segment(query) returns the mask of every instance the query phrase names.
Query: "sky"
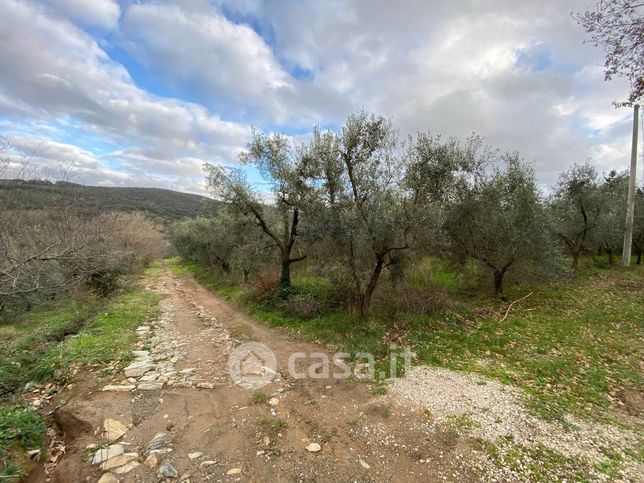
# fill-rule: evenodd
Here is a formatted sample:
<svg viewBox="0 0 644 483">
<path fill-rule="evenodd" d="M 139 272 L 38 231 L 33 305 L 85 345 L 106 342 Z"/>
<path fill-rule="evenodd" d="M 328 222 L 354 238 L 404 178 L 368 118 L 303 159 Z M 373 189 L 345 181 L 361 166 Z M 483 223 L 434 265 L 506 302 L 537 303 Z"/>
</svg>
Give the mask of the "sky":
<svg viewBox="0 0 644 483">
<path fill-rule="evenodd" d="M 349 113 L 364 110 L 391 117 L 403 136 L 421 131 L 463 138 L 473 132 L 483 135 L 487 143 L 503 150 L 518 150 L 526 160 L 534 162 L 539 183 L 545 187 L 555 182 L 557 174 L 575 162 L 593 161 L 601 172 L 628 169 L 632 114 L 627 108 L 615 109 L 611 102 L 625 98 L 629 85 L 621 80 L 603 81 L 603 49 L 584 43 L 585 33 L 570 15 L 585 10 L 592 1 L 538 0 L 337 0 L 184 0 L 180 1 L 52 0 L 39 1 L 0 0 L 0 135 L 16 149 L 30 154 L 32 172 L 54 173 L 63 165 L 73 165 L 73 182 L 109 186 L 151 186 L 204 194 L 202 166 L 204 162 L 235 166 L 253 128 L 266 132 L 279 131 L 300 140 L 316 126 L 338 130 Z M 257 183 L 257 173 L 249 171 L 250 180 Z"/>
</svg>

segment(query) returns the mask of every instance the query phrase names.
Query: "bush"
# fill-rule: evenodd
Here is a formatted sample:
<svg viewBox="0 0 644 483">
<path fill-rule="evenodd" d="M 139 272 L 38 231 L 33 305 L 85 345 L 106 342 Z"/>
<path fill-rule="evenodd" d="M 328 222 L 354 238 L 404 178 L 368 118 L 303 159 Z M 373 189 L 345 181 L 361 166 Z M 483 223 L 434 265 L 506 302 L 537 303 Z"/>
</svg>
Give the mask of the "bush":
<svg viewBox="0 0 644 483">
<path fill-rule="evenodd" d="M 140 214 L 81 214 L 73 207 L 57 207 L 46 210 L 11 210 L 0 198 L 0 310 L 9 307 L 15 311 L 27 310 L 52 300 L 61 294 L 68 294 L 71 289 L 87 285 L 101 295 L 105 295 L 116 289 L 120 276 L 137 272 L 154 257 L 163 256 L 165 245 L 163 235 L 157 226 Z"/>
<path fill-rule="evenodd" d="M 411 313 L 421 315 L 429 314 L 449 307 L 452 305 L 449 297 L 444 290 L 434 285 L 425 285 L 421 287 L 412 284 L 402 283 L 394 286 L 390 285 L 383 285 L 379 291 L 375 293 L 374 302 L 374 307 L 380 314 L 388 317 L 392 317 L 400 313 Z"/>
<path fill-rule="evenodd" d="M 316 299 L 314 295 L 309 293 L 293 293 L 287 297 L 278 301 L 276 304 L 276 308 L 286 314 L 302 319 L 311 319 L 321 314 L 325 308 L 323 301 Z"/>
<path fill-rule="evenodd" d="M 166 256 L 166 240 L 161 226 L 155 223 L 140 212 L 129 213 L 115 212 L 106 214 L 101 217 L 106 227 L 107 234 L 112 241 L 125 250 L 131 252 L 136 255 L 135 260 L 142 265 L 146 265 L 153 260 L 162 258 Z"/>
<path fill-rule="evenodd" d="M 267 301 L 275 297 L 278 291 L 280 280 L 279 273 L 273 270 L 264 270 L 255 277 L 254 284 L 255 292 L 254 294 L 256 299 L 261 302 Z"/>
</svg>

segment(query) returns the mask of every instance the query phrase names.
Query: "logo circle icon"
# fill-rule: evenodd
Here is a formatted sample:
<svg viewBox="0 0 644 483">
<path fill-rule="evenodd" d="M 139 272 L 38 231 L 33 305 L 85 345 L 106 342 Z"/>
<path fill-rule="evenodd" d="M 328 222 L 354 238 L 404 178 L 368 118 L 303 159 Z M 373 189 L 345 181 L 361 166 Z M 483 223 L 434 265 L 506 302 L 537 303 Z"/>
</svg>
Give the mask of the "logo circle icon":
<svg viewBox="0 0 644 483">
<path fill-rule="evenodd" d="M 258 389 L 268 384 L 273 381 L 277 374 L 277 364 L 275 356 L 269 347 L 264 344 L 257 342 L 247 342 L 236 347 L 231 353 L 228 360 L 228 366 L 229 374 L 233 382 L 247 389 Z"/>
</svg>

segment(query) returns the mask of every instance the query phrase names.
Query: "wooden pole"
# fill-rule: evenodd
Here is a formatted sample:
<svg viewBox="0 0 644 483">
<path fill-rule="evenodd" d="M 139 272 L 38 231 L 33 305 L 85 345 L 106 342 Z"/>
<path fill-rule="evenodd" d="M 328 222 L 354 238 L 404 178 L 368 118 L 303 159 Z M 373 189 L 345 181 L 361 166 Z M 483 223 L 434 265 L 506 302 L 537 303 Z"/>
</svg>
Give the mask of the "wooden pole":
<svg viewBox="0 0 644 483">
<path fill-rule="evenodd" d="M 631 260 L 631 253 L 634 217 L 635 194 L 636 186 L 636 174 L 638 135 L 639 105 L 634 104 L 632 144 L 631 154 L 630 171 L 628 190 L 626 217 L 624 236 L 624 241 L 622 255 L 622 261 L 624 266 L 630 266 Z"/>
</svg>

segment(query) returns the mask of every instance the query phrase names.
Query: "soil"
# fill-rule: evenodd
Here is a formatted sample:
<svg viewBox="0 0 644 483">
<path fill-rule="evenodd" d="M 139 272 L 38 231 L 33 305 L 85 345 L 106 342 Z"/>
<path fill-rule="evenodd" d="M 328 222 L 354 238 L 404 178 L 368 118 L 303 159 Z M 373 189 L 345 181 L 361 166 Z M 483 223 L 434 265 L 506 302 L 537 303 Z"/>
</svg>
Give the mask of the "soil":
<svg viewBox="0 0 644 483">
<path fill-rule="evenodd" d="M 118 442 L 124 446 L 125 453 L 138 453 L 138 462 L 146 459 L 145 449 L 157 433 L 167 432 L 168 443 L 158 455 L 159 463 L 168 462 L 177 470 L 178 478 L 167 481 L 397 481 L 471 481 L 494 478 L 488 466 L 483 448 L 474 440 L 450 431 L 426 431 L 427 413 L 374 394 L 370 384 L 354 379 L 295 379 L 288 374 L 287 361 L 292 352 L 329 352 L 318 345 L 296 341 L 240 312 L 189 277 L 178 277 L 166 268 L 147 288 L 164 295 L 162 306 L 166 323 L 151 327 L 151 336 L 170 342 L 175 371 L 191 369 L 189 387 L 164 384 L 161 390 L 102 391 L 107 384 L 129 384 L 122 372 L 110 377 L 99 377 L 98 371 L 77 376 L 77 380 L 52 400 L 54 418 L 64 433 L 65 453 L 50 476 L 52 482 L 98 481 L 104 472 L 90 461 L 96 449 L 88 450 L 88 445 L 101 443 L 101 430 L 104 420 L 110 418 L 123 423 L 130 428 Z M 277 360 L 278 375 L 273 382 L 261 389 L 271 401 L 253 402 L 254 390 L 241 387 L 228 378 L 228 354 L 233 347 L 247 340 L 261 342 L 271 348 Z M 158 467 L 135 466 L 131 471 L 116 476 L 123 482 L 162 482 Z M 29 482 L 46 481 L 43 471 L 30 474 Z M 319 443 L 320 452 L 311 452 L 306 449 L 310 443 Z M 193 459 L 188 458 L 188 453 L 203 453 Z M 197 387 L 198 381 L 206 381 L 205 389 Z M 147 343 L 143 339 L 139 348 L 145 348 Z"/>
</svg>

